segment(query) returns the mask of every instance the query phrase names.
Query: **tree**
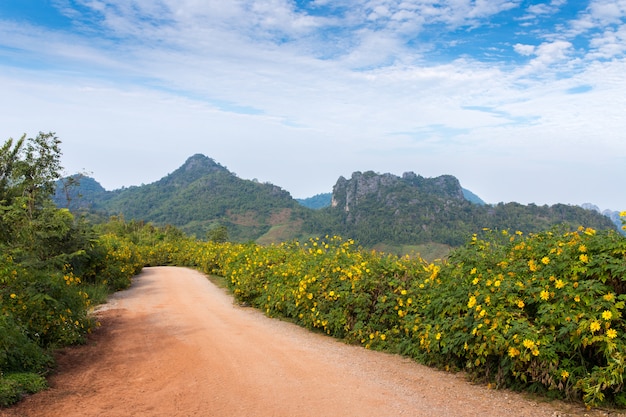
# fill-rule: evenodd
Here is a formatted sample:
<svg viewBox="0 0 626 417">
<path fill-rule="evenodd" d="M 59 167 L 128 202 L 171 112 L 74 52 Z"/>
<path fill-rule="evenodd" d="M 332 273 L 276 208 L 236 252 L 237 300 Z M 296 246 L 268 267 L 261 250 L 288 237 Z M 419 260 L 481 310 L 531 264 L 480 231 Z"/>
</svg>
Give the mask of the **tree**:
<svg viewBox="0 0 626 417">
<path fill-rule="evenodd" d="M 226 226 L 222 225 L 218 225 L 207 232 L 207 237 L 208 241 L 219 243 L 223 243 L 228 241 L 228 230 Z"/>
<path fill-rule="evenodd" d="M 83 243 L 72 215 L 66 210 L 60 211 L 52 204 L 51 197 L 55 188 L 55 181 L 60 178 L 61 167 L 60 160 L 60 140 L 52 133 L 40 133 L 34 138 L 26 138 L 25 134 L 18 140 L 8 139 L 0 149 L 0 246 L 19 259 L 31 258 L 31 261 L 44 262 L 55 257 L 61 253 L 70 253 Z"/>
</svg>

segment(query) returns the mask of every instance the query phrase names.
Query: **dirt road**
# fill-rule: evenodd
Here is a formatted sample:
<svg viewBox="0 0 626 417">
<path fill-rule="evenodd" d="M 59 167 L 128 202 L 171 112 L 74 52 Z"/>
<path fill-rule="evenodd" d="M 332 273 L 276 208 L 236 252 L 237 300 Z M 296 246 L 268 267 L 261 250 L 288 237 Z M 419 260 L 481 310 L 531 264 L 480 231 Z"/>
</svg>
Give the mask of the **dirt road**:
<svg viewBox="0 0 626 417">
<path fill-rule="evenodd" d="M 609 414 L 598 410 L 588 412 L 578 406 L 532 400 L 521 395 L 469 384 L 462 375 L 452 375 L 421 366 L 407 359 L 347 345 L 325 336 L 311 333 L 291 324 L 267 318 L 258 311 L 234 305 L 232 298 L 199 273 L 188 269 L 168 267 L 145 268 L 129 290 L 116 294 L 98 315 L 102 325 L 87 345 L 64 350 L 59 356 L 59 370 L 51 379 L 51 389 L 28 398 L 14 408 L 0 410 L 2 416 L 44 416 L 49 417 L 94 416 L 289 416 L 482 416 L 604 416 Z"/>
</svg>

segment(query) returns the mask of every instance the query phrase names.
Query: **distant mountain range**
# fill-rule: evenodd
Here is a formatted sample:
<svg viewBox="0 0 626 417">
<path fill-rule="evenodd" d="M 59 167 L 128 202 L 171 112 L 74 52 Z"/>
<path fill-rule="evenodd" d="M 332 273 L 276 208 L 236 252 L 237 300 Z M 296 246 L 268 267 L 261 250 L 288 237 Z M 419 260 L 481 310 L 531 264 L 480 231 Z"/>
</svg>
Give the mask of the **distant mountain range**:
<svg viewBox="0 0 626 417">
<path fill-rule="evenodd" d="M 106 191 L 94 178 L 73 176 L 59 180 L 54 198 L 57 205 L 99 219 L 122 215 L 126 219 L 176 226 L 187 233 L 204 238 L 217 228 L 226 228 L 229 238 L 234 241 L 268 243 L 328 234 L 337 234 L 358 240 L 363 246 L 394 248 L 410 245 L 437 244 L 451 246 L 463 244 L 473 233 L 480 232 L 484 227 L 532 232 L 546 229 L 558 224 L 571 228 L 583 225 L 600 229 L 614 229 L 615 225 L 609 218 L 595 211 L 562 204 L 551 206 L 522 205 L 517 203 L 489 205 L 468 190 L 463 189 L 455 177 L 447 175 L 434 178 L 425 178 L 410 172 L 400 177 L 390 174 L 379 174 L 371 171 L 354 173 L 350 179 L 340 177 L 330 193 L 317 195 L 308 199 L 294 200 L 289 193 L 276 185 L 241 179 L 211 158 L 197 154 L 189 158 L 180 168 L 151 184 Z"/>
</svg>

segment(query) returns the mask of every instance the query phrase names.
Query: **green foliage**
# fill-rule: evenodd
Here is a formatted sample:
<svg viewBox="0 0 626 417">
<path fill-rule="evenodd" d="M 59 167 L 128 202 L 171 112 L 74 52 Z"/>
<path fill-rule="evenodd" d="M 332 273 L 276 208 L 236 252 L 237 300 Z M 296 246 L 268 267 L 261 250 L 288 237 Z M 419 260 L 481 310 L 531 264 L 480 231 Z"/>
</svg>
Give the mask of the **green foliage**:
<svg viewBox="0 0 626 417">
<path fill-rule="evenodd" d="M 606 404 L 625 405 L 626 395 L 623 389 L 624 356 L 626 352 L 626 329 L 622 315 L 626 300 L 626 238 L 613 231 L 599 232 L 591 228 L 557 228 L 533 234 L 485 231 L 473 236 L 466 245 L 454 250 L 446 261 L 429 264 L 418 257 L 398 257 L 356 247 L 354 241 L 333 237 L 265 246 L 246 244 L 184 241 L 180 246 L 158 247 L 168 253 L 169 263 L 196 267 L 206 273 L 224 276 L 238 301 L 261 309 L 271 316 L 286 317 L 302 326 L 372 348 L 401 353 L 431 365 L 467 371 L 471 377 L 495 386 L 529 390 L 570 399 L 579 399 L 589 406 Z"/>
<path fill-rule="evenodd" d="M 30 394 L 38 392 L 47 388 L 47 384 L 45 378 L 35 373 L 12 373 L 14 374 L 0 375 L 0 407 L 5 407 L 19 401 L 23 394 Z"/>
<path fill-rule="evenodd" d="M 23 393 L 41 389 L 45 386 L 42 378 L 54 363 L 50 352 L 57 347 L 82 342 L 95 324 L 89 313 L 93 302 L 89 294 L 97 295 L 100 302 L 104 298 L 103 287 L 108 291 L 128 286 L 132 275 L 136 274 L 143 265 L 140 254 L 135 244 L 122 232 L 131 227 L 114 223 L 109 227 L 119 227 L 121 235 L 98 234 L 82 217 L 76 218 L 68 209 L 57 209 L 50 199 L 54 184 L 59 175 L 60 142 L 52 133 L 46 134 L 40 133 L 35 139 L 23 137 L 18 141 L 8 140 L 0 149 L 0 309 L 0 405 L 6 405 L 18 400 Z"/>
<path fill-rule="evenodd" d="M 228 230 L 226 226 L 222 225 L 218 225 L 210 229 L 207 233 L 207 240 L 212 242 L 221 243 L 228 241 Z"/>
</svg>

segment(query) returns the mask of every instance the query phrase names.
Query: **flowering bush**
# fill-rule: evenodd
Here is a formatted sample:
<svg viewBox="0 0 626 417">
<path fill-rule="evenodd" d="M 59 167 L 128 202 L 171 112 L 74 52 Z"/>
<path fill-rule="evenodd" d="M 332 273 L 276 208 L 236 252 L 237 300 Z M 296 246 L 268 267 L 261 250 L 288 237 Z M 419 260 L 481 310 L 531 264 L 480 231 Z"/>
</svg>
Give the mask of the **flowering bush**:
<svg viewBox="0 0 626 417">
<path fill-rule="evenodd" d="M 497 386 L 549 391 L 567 398 L 580 398 L 589 406 L 610 402 L 626 406 L 626 395 L 623 390 L 624 359 L 626 342 L 622 312 L 626 298 L 626 239 L 617 233 L 581 228 L 576 231 L 555 230 L 534 234 L 484 231 L 480 236 L 476 235 L 464 246 L 455 250 L 445 262 L 428 263 L 418 258 L 400 257 L 362 250 L 352 241 L 335 236 L 268 246 L 245 244 L 185 241 L 184 248 L 168 253 L 168 259 L 175 264 L 197 267 L 206 273 L 224 276 L 238 301 L 262 309 L 267 315 L 286 317 L 303 326 L 371 348 L 398 352 L 447 369 L 459 369 Z"/>
</svg>

